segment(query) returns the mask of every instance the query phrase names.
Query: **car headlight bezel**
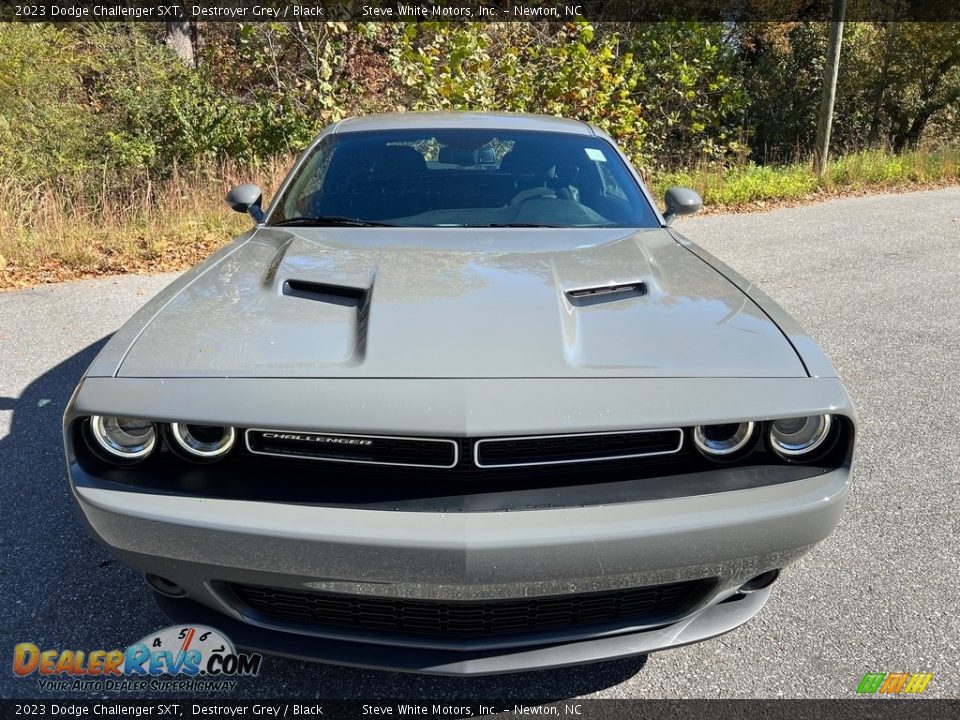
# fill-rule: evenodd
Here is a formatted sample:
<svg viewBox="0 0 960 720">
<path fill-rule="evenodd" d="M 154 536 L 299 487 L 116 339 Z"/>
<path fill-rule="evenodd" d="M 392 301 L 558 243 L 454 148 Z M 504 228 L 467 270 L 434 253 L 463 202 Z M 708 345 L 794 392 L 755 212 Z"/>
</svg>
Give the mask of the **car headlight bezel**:
<svg viewBox="0 0 960 720">
<path fill-rule="evenodd" d="M 88 418 L 89 435 L 93 449 L 106 459 L 123 464 L 130 464 L 142 461 L 152 454 L 157 447 L 159 433 L 156 424 L 149 420 L 127 416 L 93 415 Z M 121 421 L 131 421 L 141 423 L 146 426 L 142 438 L 125 430 Z M 142 442 L 132 442 L 140 438 Z"/>
<path fill-rule="evenodd" d="M 755 437 L 757 423 L 753 421 L 743 421 L 745 422 L 719 423 L 704 425 L 698 425 L 694 427 L 692 433 L 694 445 L 702 456 L 715 461 L 728 461 L 739 457 L 749 450 Z M 711 429 L 726 426 L 734 426 L 737 428 L 725 439 L 711 438 L 709 434 Z"/>
<path fill-rule="evenodd" d="M 825 450 L 825 445 L 831 436 L 835 424 L 833 418 L 830 414 L 818 414 L 820 415 L 799 416 L 779 419 L 771 421 L 767 433 L 767 441 L 770 448 L 777 456 L 789 461 L 795 461 L 811 459 Z M 803 420 L 804 424 L 792 432 L 785 431 L 782 427 L 778 428 L 778 423 Z M 804 442 L 795 441 L 791 442 L 787 438 L 795 438 L 809 436 Z M 812 419 L 818 421 L 815 427 L 811 429 L 807 426 Z"/>
<path fill-rule="evenodd" d="M 191 461 L 198 462 L 211 462 L 219 460 L 229 454 L 236 444 L 237 434 L 235 427 L 224 425 L 210 425 L 199 423 L 191 423 L 173 422 L 168 425 L 168 435 L 170 447 L 179 455 Z M 195 431 L 190 428 L 216 428 L 224 430 L 222 436 L 218 441 L 206 441 L 196 436 Z"/>
</svg>

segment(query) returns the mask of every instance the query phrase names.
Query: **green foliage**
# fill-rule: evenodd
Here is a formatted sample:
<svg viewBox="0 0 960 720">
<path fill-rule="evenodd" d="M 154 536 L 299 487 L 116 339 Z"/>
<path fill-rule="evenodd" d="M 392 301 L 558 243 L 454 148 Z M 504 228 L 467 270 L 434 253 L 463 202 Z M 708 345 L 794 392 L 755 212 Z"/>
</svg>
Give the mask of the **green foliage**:
<svg viewBox="0 0 960 720">
<path fill-rule="evenodd" d="M 488 24 L 425 23 L 407 26 L 392 54 L 392 68 L 408 91 L 406 100 L 412 109 L 537 112 L 591 121 L 618 137 L 627 150 L 640 155 L 648 126 L 632 96 L 635 85 L 631 54 L 620 52 L 618 36 L 596 36 L 593 26 L 583 22 L 558 26 L 516 23 Z"/>
<path fill-rule="evenodd" d="M 715 162 L 742 155 L 745 149 L 743 124 L 748 100 L 740 74 L 740 67 L 724 25 L 719 23 L 672 22 L 627 26 L 624 44 L 632 58 L 633 72 L 630 90 L 632 99 L 638 105 L 650 128 L 644 154 L 657 166 L 671 167 L 707 162 Z"/>
<path fill-rule="evenodd" d="M 92 101 L 108 117 L 110 130 L 105 134 L 103 154 L 121 168 L 141 168 L 164 175 L 175 163 L 189 164 L 199 160 L 225 156 L 245 164 L 258 164 L 270 157 L 303 147 L 325 123 L 322 113 L 313 114 L 324 103 L 313 87 L 302 92 L 287 91 L 285 77 L 273 85 L 236 92 L 244 78 L 229 74 L 229 68 L 240 68 L 240 72 L 267 77 L 260 36 L 276 28 L 240 25 L 236 50 L 229 56 L 203 58 L 195 69 L 175 60 L 165 46 L 141 32 L 118 35 L 109 29 L 89 35 L 92 55 L 99 60 L 90 79 L 94 90 Z M 265 44 L 276 44 L 273 36 Z"/>
<path fill-rule="evenodd" d="M 59 29 L 29 24 L 0 23 L 0 175 L 19 177 L 25 184 L 85 165 L 90 148 L 98 134 L 97 118 L 85 102 L 79 81 L 81 66 L 75 46 L 70 36 Z"/>
<path fill-rule="evenodd" d="M 750 163 L 742 167 L 722 168 L 703 167 L 699 169 L 668 173 L 658 177 L 655 186 L 661 195 L 668 187 L 676 185 L 694 188 L 700 193 L 708 206 L 740 206 L 756 202 L 802 198 L 818 189 L 818 180 L 808 164 L 778 167 L 762 166 Z"/>
<path fill-rule="evenodd" d="M 854 152 L 870 147 L 887 147 L 897 151 L 915 147 L 925 135 L 939 145 L 956 140 L 960 124 L 960 23 L 849 23 L 845 24 L 832 137 L 835 154 Z M 737 26 L 735 31 L 747 92 L 750 98 L 747 125 L 754 129 L 750 142 L 753 157 L 760 162 L 778 162 L 805 157 L 812 151 L 819 105 L 827 34 L 827 23 L 750 23 Z"/>
<path fill-rule="evenodd" d="M 661 197 L 670 186 L 689 186 L 701 193 L 707 208 L 736 208 L 773 202 L 802 200 L 826 192 L 840 193 L 868 189 L 899 188 L 950 183 L 960 180 L 960 150 L 944 149 L 936 152 L 912 151 L 896 155 L 886 151 L 873 150 L 854 153 L 829 162 L 824 179 L 818 178 L 808 162 L 779 166 L 759 166 L 754 163 L 730 167 L 706 166 L 657 174 L 651 185 L 655 196 Z"/>
<path fill-rule="evenodd" d="M 942 136 L 955 138 L 960 127 L 956 122 L 960 103 L 960 23 L 892 23 L 884 26 L 875 33 L 872 51 L 879 64 L 879 70 L 871 76 L 866 90 L 875 101 L 870 130 L 871 140 L 876 141 L 884 134 L 890 146 L 897 151 L 917 145 L 928 125 L 941 123 L 938 129 Z"/>
<path fill-rule="evenodd" d="M 226 158 L 248 165 L 263 165 L 270 157 L 300 151 L 322 127 L 345 116 L 388 110 L 491 110 L 547 113 L 588 120 L 613 135 L 645 173 L 684 167 L 743 167 L 748 157 L 759 165 L 806 161 L 814 138 L 827 31 L 826 23 L 451 23 L 223 23 L 200 23 L 195 67 L 186 66 L 165 45 L 163 23 L 44 25 L 0 24 L 0 171 L 28 183 L 80 173 L 101 187 L 168 175 L 174 167 Z M 907 150 L 923 140 L 935 147 L 955 143 L 960 129 L 960 23 L 848 23 L 845 33 L 834 127 L 834 157 L 873 146 Z M 768 187 L 759 168 L 745 172 L 743 196 L 751 195 L 750 182 Z M 772 192 L 806 192 L 798 179 L 798 188 Z"/>
<path fill-rule="evenodd" d="M 751 99 L 747 112 L 747 125 L 753 134 L 749 139 L 753 158 L 759 162 L 779 162 L 796 161 L 809 155 L 813 148 L 826 50 L 826 23 L 802 23 L 773 24 L 761 23 L 737 27 L 746 91 Z M 840 81 L 848 76 L 845 65 Z M 835 138 L 841 134 L 835 131 Z"/>
<path fill-rule="evenodd" d="M 107 122 L 108 128 L 102 139 L 101 156 L 111 159 L 120 168 L 157 170 L 171 165 L 177 161 L 187 161 L 225 151 L 244 155 L 244 120 L 242 110 L 235 101 L 218 93 L 202 73 L 174 60 L 165 47 L 140 33 L 119 33 L 112 27 L 90 33 L 88 40 L 93 61 L 89 78 L 93 91 L 90 98 Z"/>
<path fill-rule="evenodd" d="M 585 22 L 560 25 L 475 23 L 471 24 L 427 23 L 407 27 L 393 53 L 393 69 L 407 87 L 410 107 L 419 109 L 503 110 L 554 114 L 591 121 L 615 137 L 640 166 L 655 167 L 695 159 L 718 160 L 742 150 L 738 140 L 746 97 L 734 73 L 736 62 L 720 24 L 688 23 L 663 23 L 599 30 Z"/>
<path fill-rule="evenodd" d="M 209 49 L 202 59 L 210 69 L 210 79 L 215 86 L 230 89 L 250 111 L 248 133 L 250 154 L 258 159 L 289 151 L 298 151 L 325 126 L 351 114 L 388 109 L 389 93 L 386 84 L 385 57 L 375 51 L 382 44 L 389 45 L 397 30 L 386 23 L 327 23 L 247 23 L 234 26 L 219 24 L 211 30 Z"/>
<path fill-rule="evenodd" d="M 364 105 L 364 85 L 357 82 L 353 67 L 365 68 L 355 56 L 377 37 L 376 29 L 341 24 L 272 24 L 211 26 L 197 68 L 181 63 L 164 44 L 161 27 L 139 24 L 83 24 L 61 28 L 39 25 L 0 24 L 0 169 L 34 181 L 99 168 L 107 182 L 129 183 L 133 175 L 166 176 L 174 167 L 225 156 L 245 164 L 261 164 L 271 157 L 302 149 L 323 126 Z"/>
<path fill-rule="evenodd" d="M 839 158 L 829 165 L 828 183 L 835 187 L 863 188 L 917 183 L 922 184 L 950 181 L 960 178 L 960 152 L 954 149 L 945 148 L 938 151 L 910 151 L 898 154 L 879 151 L 862 151 Z"/>
</svg>

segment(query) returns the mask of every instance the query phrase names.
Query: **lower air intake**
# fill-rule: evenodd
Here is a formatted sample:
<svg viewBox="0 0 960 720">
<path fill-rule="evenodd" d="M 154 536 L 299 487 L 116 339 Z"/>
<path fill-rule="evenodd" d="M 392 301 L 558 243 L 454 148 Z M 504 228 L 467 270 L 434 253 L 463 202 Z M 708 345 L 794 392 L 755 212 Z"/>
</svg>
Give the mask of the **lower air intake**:
<svg viewBox="0 0 960 720">
<path fill-rule="evenodd" d="M 237 584 L 229 585 L 238 599 L 250 609 L 266 617 L 320 626 L 452 637 L 475 637 L 597 625 L 615 622 L 650 625 L 672 622 L 702 600 L 714 585 L 713 579 L 708 579 L 637 588 L 569 595 L 482 601 L 451 601 L 417 600 L 313 592 Z"/>
</svg>

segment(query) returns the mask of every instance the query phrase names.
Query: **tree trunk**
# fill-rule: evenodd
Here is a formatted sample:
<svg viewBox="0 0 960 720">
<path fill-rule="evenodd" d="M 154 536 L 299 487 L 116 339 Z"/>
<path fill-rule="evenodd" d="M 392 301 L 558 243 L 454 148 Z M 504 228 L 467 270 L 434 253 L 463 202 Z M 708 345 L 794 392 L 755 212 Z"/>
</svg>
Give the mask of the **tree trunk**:
<svg viewBox="0 0 960 720">
<path fill-rule="evenodd" d="M 888 27 L 888 32 L 886 40 L 883 59 L 873 105 L 867 143 L 871 147 L 875 147 L 879 141 L 880 131 L 881 111 L 885 92 L 889 83 L 889 71 L 899 23 L 893 22 Z"/>
<path fill-rule="evenodd" d="M 195 65 L 194 51 L 190 23 L 189 21 L 168 21 L 165 23 L 166 29 L 165 44 L 170 47 L 183 62 L 191 67 Z"/>
<path fill-rule="evenodd" d="M 915 149 L 918 145 L 923 132 L 933 113 L 933 109 L 928 109 L 918 114 L 915 118 L 906 132 L 900 139 L 901 145 L 897 152 L 907 149 Z"/>
<path fill-rule="evenodd" d="M 905 143 L 904 139 L 908 131 L 911 122 L 903 110 L 899 105 L 893 103 L 889 103 L 886 108 L 887 114 L 890 119 L 889 129 L 887 135 L 887 142 L 894 153 L 898 153 L 902 151 Z"/>
</svg>

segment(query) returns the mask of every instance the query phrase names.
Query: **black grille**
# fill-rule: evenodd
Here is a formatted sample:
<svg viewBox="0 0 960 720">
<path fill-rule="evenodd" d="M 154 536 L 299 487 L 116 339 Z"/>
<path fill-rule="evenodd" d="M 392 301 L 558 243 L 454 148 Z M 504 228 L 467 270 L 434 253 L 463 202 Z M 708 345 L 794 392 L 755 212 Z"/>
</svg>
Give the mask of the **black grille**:
<svg viewBox="0 0 960 720">
<path fill-rule="evenodd" d="M 455 441 L 443 439 L 411 438 L 353 435 L 292 431 L 251 429 L 246 432 L 247 449 L 256 454 L 336 462 L 441 468 L 452 468 L 457 462 L 458 445 Z"/>
<path fill-rule="evenodd" d="M 713 580 L 697 580 L 647 587 L 590 593 L 491 601 L 450 601 L 416 600 L 323 593 L 235 584 L 229 586 L 245 605 L 264 616 L 330 627 L 346 627 L 368 630 L 454 637 L 471 637 L 517 633 L 630 621 L 645 624 L 668 623 L 697 604 L 713 586 Z"/>
<path fill-rule="evenodd" d="M 484 467 L 496 467 L 581 462 L 628 458 L 675 453 L 680 450 L 683 434 L 679 428 L 665 430 L 511 438 L 479 440 L 476 446 L 477 465 Z"/>
</svg>

